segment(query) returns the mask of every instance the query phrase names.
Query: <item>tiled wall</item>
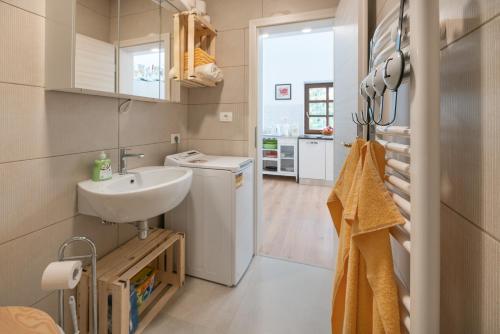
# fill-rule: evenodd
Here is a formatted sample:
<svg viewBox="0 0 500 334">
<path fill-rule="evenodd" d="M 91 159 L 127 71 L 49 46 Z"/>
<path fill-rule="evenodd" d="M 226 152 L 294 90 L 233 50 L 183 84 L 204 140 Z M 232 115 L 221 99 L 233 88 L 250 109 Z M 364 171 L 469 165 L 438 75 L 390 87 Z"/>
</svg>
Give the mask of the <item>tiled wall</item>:
<svg viewBox="0 0 500 334">
<path fill-rule="evenodd" d="M 0 269 L 0 306 L 11 305 L 33 305 L 54 314 L 57 294 L 41 291 L 40 278 L 46 264 L 56 259 L 58 246 L 70 236 L 85 235 L 95 240 L 99 255 L 106 254 L 135 234 L 134 228 L 127 226 L 116 226 L 102 225 L 98 219 L 77 214 L 76 197 L 76 182 L 89 178 L 92 162 L 101 150 L 105 150 L 111 157 L 116 172 L 118 147 L 125 146 L 147 155 L 141 160 L 130 159 L 130 167 L 162 164 L 164 155 L 175 152 L 175 145 L 170 145 L 170 133 L 180 133 L 185 139 L 187 135 L 187 104 L 158 104 L 134 101 L 128 112 L 120 114 L 118 110 L 120 99 L 54 92 L 44 92 L 44 54 L 45 8 L 43 0 L 0 0 Z M 91 4 L 97 1 L 85 0 Z"/>
<path fill-rule="evenodd" d="M 307 1 L 297 0 L 207 0 L 207 10 L 211 17 L 213 25 L 219 30 L 216 52 L 217 64 L 222 68 L 224 75 L 224 82 L 213 88 L 189 89 L 189 106 L 188 127 L 189 147 L 210 154 L 235 155 L 246 155 L 248 151 L 248 50 L 248 30 L 249 20 L 281 14 L 286 14 L 330 8 L 335 7 L 337 0 L 313 0 Z M 227 123 L 218 121 L 220 111 L 233 111 L 233 122 Z"/>
<path fill-rule="evenodd" d="M 441 237 L 441 333 L 498 333 L 500 326 L 500 224 L 498 219 L 500 212 L 500 179 L 498 175 L 500 164 L 500 116 L 498 109 L 500 98 L 500 2 L 493 0 L 440 0 L 440 21 L 446 28 L 446 38 L 442 40 L 441 61 Z M 376 5 L 378 22 L 399 1 L 393 0 L 378 0 Z"/>
<path fill-rule="evenodd" d="M 500 115 L 498 111 L 500 96 L 500 2 L 493 0 L 441 0 L 440 5 L 440 20 L 446 27 L 446 37 L 441 52 L 441 127 L 442 239 L 442 322 L 442 333 L 497 333 L 500 328 L 500 223 L 498 218 L 500 211 L 500 179 L 498 173 L 500 165 Z"/>
</svg>

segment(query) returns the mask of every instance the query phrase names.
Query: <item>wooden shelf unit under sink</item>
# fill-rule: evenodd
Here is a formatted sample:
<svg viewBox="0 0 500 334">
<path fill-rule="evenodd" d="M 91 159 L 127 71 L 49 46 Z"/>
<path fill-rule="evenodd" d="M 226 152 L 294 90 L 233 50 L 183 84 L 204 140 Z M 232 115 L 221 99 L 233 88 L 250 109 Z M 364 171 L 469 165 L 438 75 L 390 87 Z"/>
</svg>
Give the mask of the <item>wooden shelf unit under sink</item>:
<svg viewBox="0 0 500 334">
<path fill-rule="evenodd" d="M 99 334 L 107 334 L 110 327 L 112 334 L 129 334 L 130 312 L 130 297 L 131 279 L 144 268 L 148 266 L 153 267 L 158 270 L 159 281 L 149 297 L 138 307 L 139 321 L 135 334 L 141 334 L 146 327 L 158 314 L 165 305 L 185 282 L 185 237 L 183 233 L 178 233 L 163 229 L 153 229 L 147 239 L 141 240 L 135 237 L 97 262 L 98 300 L 98 330 Z M 78 320 L 81 333 L 90 333 L 90 325 L 92 321 L 91 302 L 91 270 L 89 266 L 84 269 L 77 291 Z"/>
</svg>

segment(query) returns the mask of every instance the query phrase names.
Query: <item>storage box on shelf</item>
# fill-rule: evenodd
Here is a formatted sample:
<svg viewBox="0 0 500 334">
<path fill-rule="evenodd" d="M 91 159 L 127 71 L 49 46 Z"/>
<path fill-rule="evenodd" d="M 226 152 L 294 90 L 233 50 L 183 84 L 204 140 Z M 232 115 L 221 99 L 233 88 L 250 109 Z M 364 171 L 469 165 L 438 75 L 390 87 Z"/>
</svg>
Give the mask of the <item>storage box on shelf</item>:
<svg viewBox="0 0 500 334">
<path fill-rule="evenodd" d="M 108 333 L 117 334 L 142 333 L 147 325 L 148 325 L 183 284 L 185 279 L 185 238 L 184 234 L 162 229 L 156 229 L 151 232 L 149 237 L 145 240 L 133 239 L 98 261 L 97 268 L 99 317 L 99 333 L 104 334 Z M 78 313 L 80 330 L 81 333 L 89 333 L 89 326 L 92 322 L 90 308 L 92 304 L 90 286 L 90 267 L 86 267 L 77 290 Z M 133 283 L 138 274 L 143 273 L 143 268 L 150 268 L 155 274 L 153 288 L 147 295 L 143 295 L 140 304 L 131 305 L 131 294 L 137 292 Z M 131 319 L 135 329 L 130 331 Z"/>
<path fill-rule="evenodd" d="M 217 32 L 215 28 L 201 16 L 194 11 L 188 11 L 179 13 L 174 15 L 174 80 L 180 81 L 182 86 L 189 87 L 212 87 L 216 85 L 216 82 L 196 75 L 195 70 L 195 59 L 202 57 L 215 60 L 215 52 Z"/>
</svg>

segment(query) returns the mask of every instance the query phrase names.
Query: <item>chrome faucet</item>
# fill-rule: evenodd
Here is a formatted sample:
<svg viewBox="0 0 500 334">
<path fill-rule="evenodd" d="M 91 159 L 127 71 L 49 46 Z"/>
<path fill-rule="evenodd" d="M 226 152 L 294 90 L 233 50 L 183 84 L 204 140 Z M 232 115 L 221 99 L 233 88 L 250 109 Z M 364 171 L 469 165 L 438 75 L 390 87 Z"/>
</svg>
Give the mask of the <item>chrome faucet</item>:
<svg viewBox="0 0 500 334">
<path fill-rule="evenodd" d="M 132 157 L 143 158 L 145 155 L 141 153 L 137 154 L 130 154 L 126 152 L 130 150 L 131 149 L 125 148 L 120 148 L 119 151 L 119 175 L 123 175 L 127 174 L 127 158 Z"/>
</svg>

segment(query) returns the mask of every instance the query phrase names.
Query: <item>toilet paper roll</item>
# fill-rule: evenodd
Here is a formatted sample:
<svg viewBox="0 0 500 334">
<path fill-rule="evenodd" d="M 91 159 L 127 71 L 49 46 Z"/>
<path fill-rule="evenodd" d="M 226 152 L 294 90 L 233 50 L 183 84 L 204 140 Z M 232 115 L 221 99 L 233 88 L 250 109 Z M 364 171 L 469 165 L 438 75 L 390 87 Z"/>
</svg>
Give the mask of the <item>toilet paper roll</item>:
<svg viewBox="0 0 500 334">
<path fill-rule="evenodd" d="M 60 261 L 58 262 L 53 262 L 48 265 L 43 272 L 41 284 L 43 290 L 48 291 L 66 289 L 72 289 L 76 287 L 80 280 L 82 272 L 82 261 Z"/>
</svg>

